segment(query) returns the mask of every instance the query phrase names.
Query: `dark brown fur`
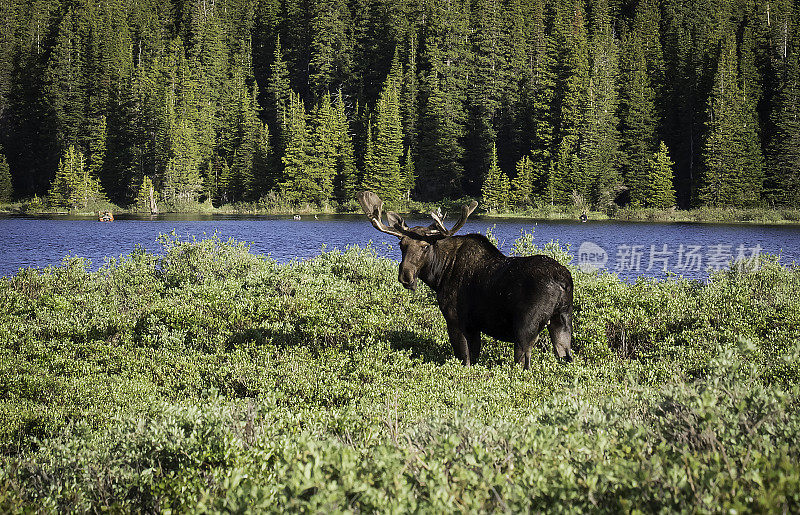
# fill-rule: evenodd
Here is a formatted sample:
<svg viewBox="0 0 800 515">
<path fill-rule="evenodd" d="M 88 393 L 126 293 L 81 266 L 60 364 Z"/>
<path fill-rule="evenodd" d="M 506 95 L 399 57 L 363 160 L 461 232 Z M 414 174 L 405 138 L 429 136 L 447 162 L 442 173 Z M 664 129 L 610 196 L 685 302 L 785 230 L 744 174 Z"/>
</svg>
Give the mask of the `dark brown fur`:
<svg viewBox="0 0 800 515">
<path fill-rule="evenodd" d="M 550 257 L 541 255 L 526 257 L 506 257 L 482 235 L 471 234 L 463 236 L 452 236 L 436 240 L 431 243 L 408 236 L 403 237 L 400 243 L 404 258 L 400 265 L 399 280 L 406 288 L 415 289 L 417 277 L 436 292 L 438 303 L 447 323 L 449 336 L 455 355 L 466 365 L 475 364 L 481 351 L 481 332 L 500 340 L 514 343 L 515 362 L 529 369 L 531 353 L 541 331 L 548 325 L 555 355 L 571 362 L 573 282 L 568 269 Z"/>
<path fill-rule="evenodd" d="M 430 226 L 409 228 L 397 213 L 387 212 L 388 226 L 382 223 L 383 202 L 374 192 L 362 191 L 356 197 L 375 229 L 399 238 L 403 258 L 399 268 L 399 282 L 413 291 L 419 278 L 435 291 L 440 309 L 446 320 L 449 336 L 455 355 L 466 365 L 475 364 L 481 351 L 481 332 L 497 339 L 514 343 L 515 363 L 522 363 L 526 370 L 530 367 L 531 351 L 543 329 L 548 325 L 555 355 L 571 362 L 573 280 L 568 269 L 550 257 L 540 255 L 527 257 L 506 257 L 486 237 L 476 234 L 454 236 L 477 206 L 475 201 L 462 208 L 460 218 L 451 229 L 446 229 L 439 209 L 430 213 L 435 223 Z"/>
</svg>

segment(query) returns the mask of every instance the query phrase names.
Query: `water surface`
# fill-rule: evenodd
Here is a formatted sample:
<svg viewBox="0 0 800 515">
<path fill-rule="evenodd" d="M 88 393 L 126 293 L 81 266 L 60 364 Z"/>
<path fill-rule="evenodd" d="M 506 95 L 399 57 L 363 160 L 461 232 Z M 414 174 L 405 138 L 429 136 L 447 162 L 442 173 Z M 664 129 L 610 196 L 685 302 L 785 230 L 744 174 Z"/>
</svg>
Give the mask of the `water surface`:
<svg viewBox="0 0 800 515">
<path fill-rule="evenodd" d="M 89 259 L 94 270 L 103 264 L 106 256 L 117 257 L 128 254 L 138 245 L 154 252 L 160 252 L 159 235 L 175 232 L 180 239 L 204 238 L 217 233 L 221 238 L 249 242 L 253 253 L 268 255 L 281 262 L 313 257 L 323 250 L 344 249 L 350 245 L 365 246 L 371 242 L 380 255 L 399 260 L 400 253 L 396 238 L 376 231 L 364 217 L 355 215 L 303 216 L 300 221 L 287 217 L 249 216 L 202 216 L 167 215 L 155 218 L 122 217 L 111 223 L 102 223 L 94 219 L 69 217 L 0 217 L 0 276 L 14 275 L 20 267 L 43 267 L 60 264 L 64 257 L 70 255 Z M 638 223 L 607 221 L 580 223 L 576 221 L 535 221 L 515 219 L 477 219 L 468 221 L 460 233 L 476 232 L 483 234 L 490 228 L 501 244 L 501 250 L 507 253 L 522 231 L 532 232 L 535 243 L 541 246 L 553 239 L 569 246 L 577 261 L 616 272 L 627 280 L 642 276 L 666 277 L 664 270 L 691 278 L 706 278 L 708 267 L 718 268 L 732 258 L 741 257 L 748 258 L 757 252 L 779 255 L 785 264 L 800 260 L 800 226 L 782 225 L 774 226 L 673 223 Z M 427 225 L 431 220 L 409 220 L 409 225 Z M 445 225 L 455 223 L 451 218 Z"/>
</svg>

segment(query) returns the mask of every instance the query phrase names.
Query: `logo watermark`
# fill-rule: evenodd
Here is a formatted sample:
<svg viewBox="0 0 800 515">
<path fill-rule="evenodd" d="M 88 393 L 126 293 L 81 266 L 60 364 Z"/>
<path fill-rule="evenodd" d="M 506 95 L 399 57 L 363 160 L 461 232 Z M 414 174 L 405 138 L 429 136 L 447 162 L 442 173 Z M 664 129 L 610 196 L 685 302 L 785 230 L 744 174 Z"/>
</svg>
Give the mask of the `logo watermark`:
<svg viewBox="0 0 800 515">
<path fill-rule="evenodd" d="M 580 269 L 586 272 L 590 272 L 594 270 L 598 270 L 604 268 L 608 260 L 608 255 L 604 249 L 593 242 L 586 241 L 581 243 L 578 252 L 578 265 Z"/>
<path fill-rule="evenodd" d="M 744 244 L 735 245 L 720 244 L 702 245 L 683 244 L 675 245 L 662 244 L 649 246 L 621 244 L 615 248 L 613 265 L 608 269 L 618 272 L 643 272 L 657 271 L 679 273 L 697 273 L 707 270 L 719 270 L 732 264 L 746 266 L 750 269 L 757 269 L 762 248 L 759 244 L 748 246 Z M 586 272 L 604 269 L 609 262 L 609 254 L 601 245 L 590 241 L 583 241 L 579 247 L 577 263 L 580 269 Z"/>
</svg>

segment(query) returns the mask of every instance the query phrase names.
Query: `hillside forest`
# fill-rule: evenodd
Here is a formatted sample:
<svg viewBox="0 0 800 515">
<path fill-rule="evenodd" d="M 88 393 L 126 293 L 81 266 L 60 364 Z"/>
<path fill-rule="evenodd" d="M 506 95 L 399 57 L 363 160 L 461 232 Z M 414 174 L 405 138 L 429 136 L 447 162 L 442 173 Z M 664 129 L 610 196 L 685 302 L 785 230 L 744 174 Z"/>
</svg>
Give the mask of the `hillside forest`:
<svg viewBox="0 0 800 515">
<path fill-rule="evenodd" d="M 800 3 L 796 0 L 445 0 L 5 0 L 0 7 L 0 201 L 40 198 L 55 206 L 79 208 L 100 200 L 130 207 L 154 199 L 169 204 L 210 202 L 216 205 L 263 200 L 345 207 L 358 189 L 372 189 L 388 201 L 480 197 L 488 210 L 582 202 L 602 211 L 618 204 L 658 208 L 708 206 L 738 207 L 796 205 L 800 199 Z"/>
</svg>

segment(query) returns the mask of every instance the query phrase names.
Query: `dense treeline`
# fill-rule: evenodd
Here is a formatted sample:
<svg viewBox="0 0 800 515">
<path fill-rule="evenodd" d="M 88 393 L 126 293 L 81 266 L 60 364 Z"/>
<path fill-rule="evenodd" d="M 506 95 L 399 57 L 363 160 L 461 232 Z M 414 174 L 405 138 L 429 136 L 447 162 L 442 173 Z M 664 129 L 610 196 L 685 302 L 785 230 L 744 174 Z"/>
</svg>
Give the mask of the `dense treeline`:
<svg viewBox="0 0 800 515">
<path fill-rule="evenodd" d="M 324 203 L 349 201 L 357 188 L 373 188 L 388 200 L 482 196 L 488 208 L 583 202 L 601 210 L 622 202 L 645 207 L 791 204 L 800 201 L 800 37 L 798 0 L 767 1 L 615 0 L 450 0 L 444 3 L 415 0 L 207 0 L 181 1 L 11 0 L 0 4 L 0 194 L 4 200 L 47 194 L 50 202 L 76 208 L 106 197 L 116 203 L 150 205 L 154 199 L 169 203 L 211 200 L 216 203 L 270 199 Z"/>
</svg>

